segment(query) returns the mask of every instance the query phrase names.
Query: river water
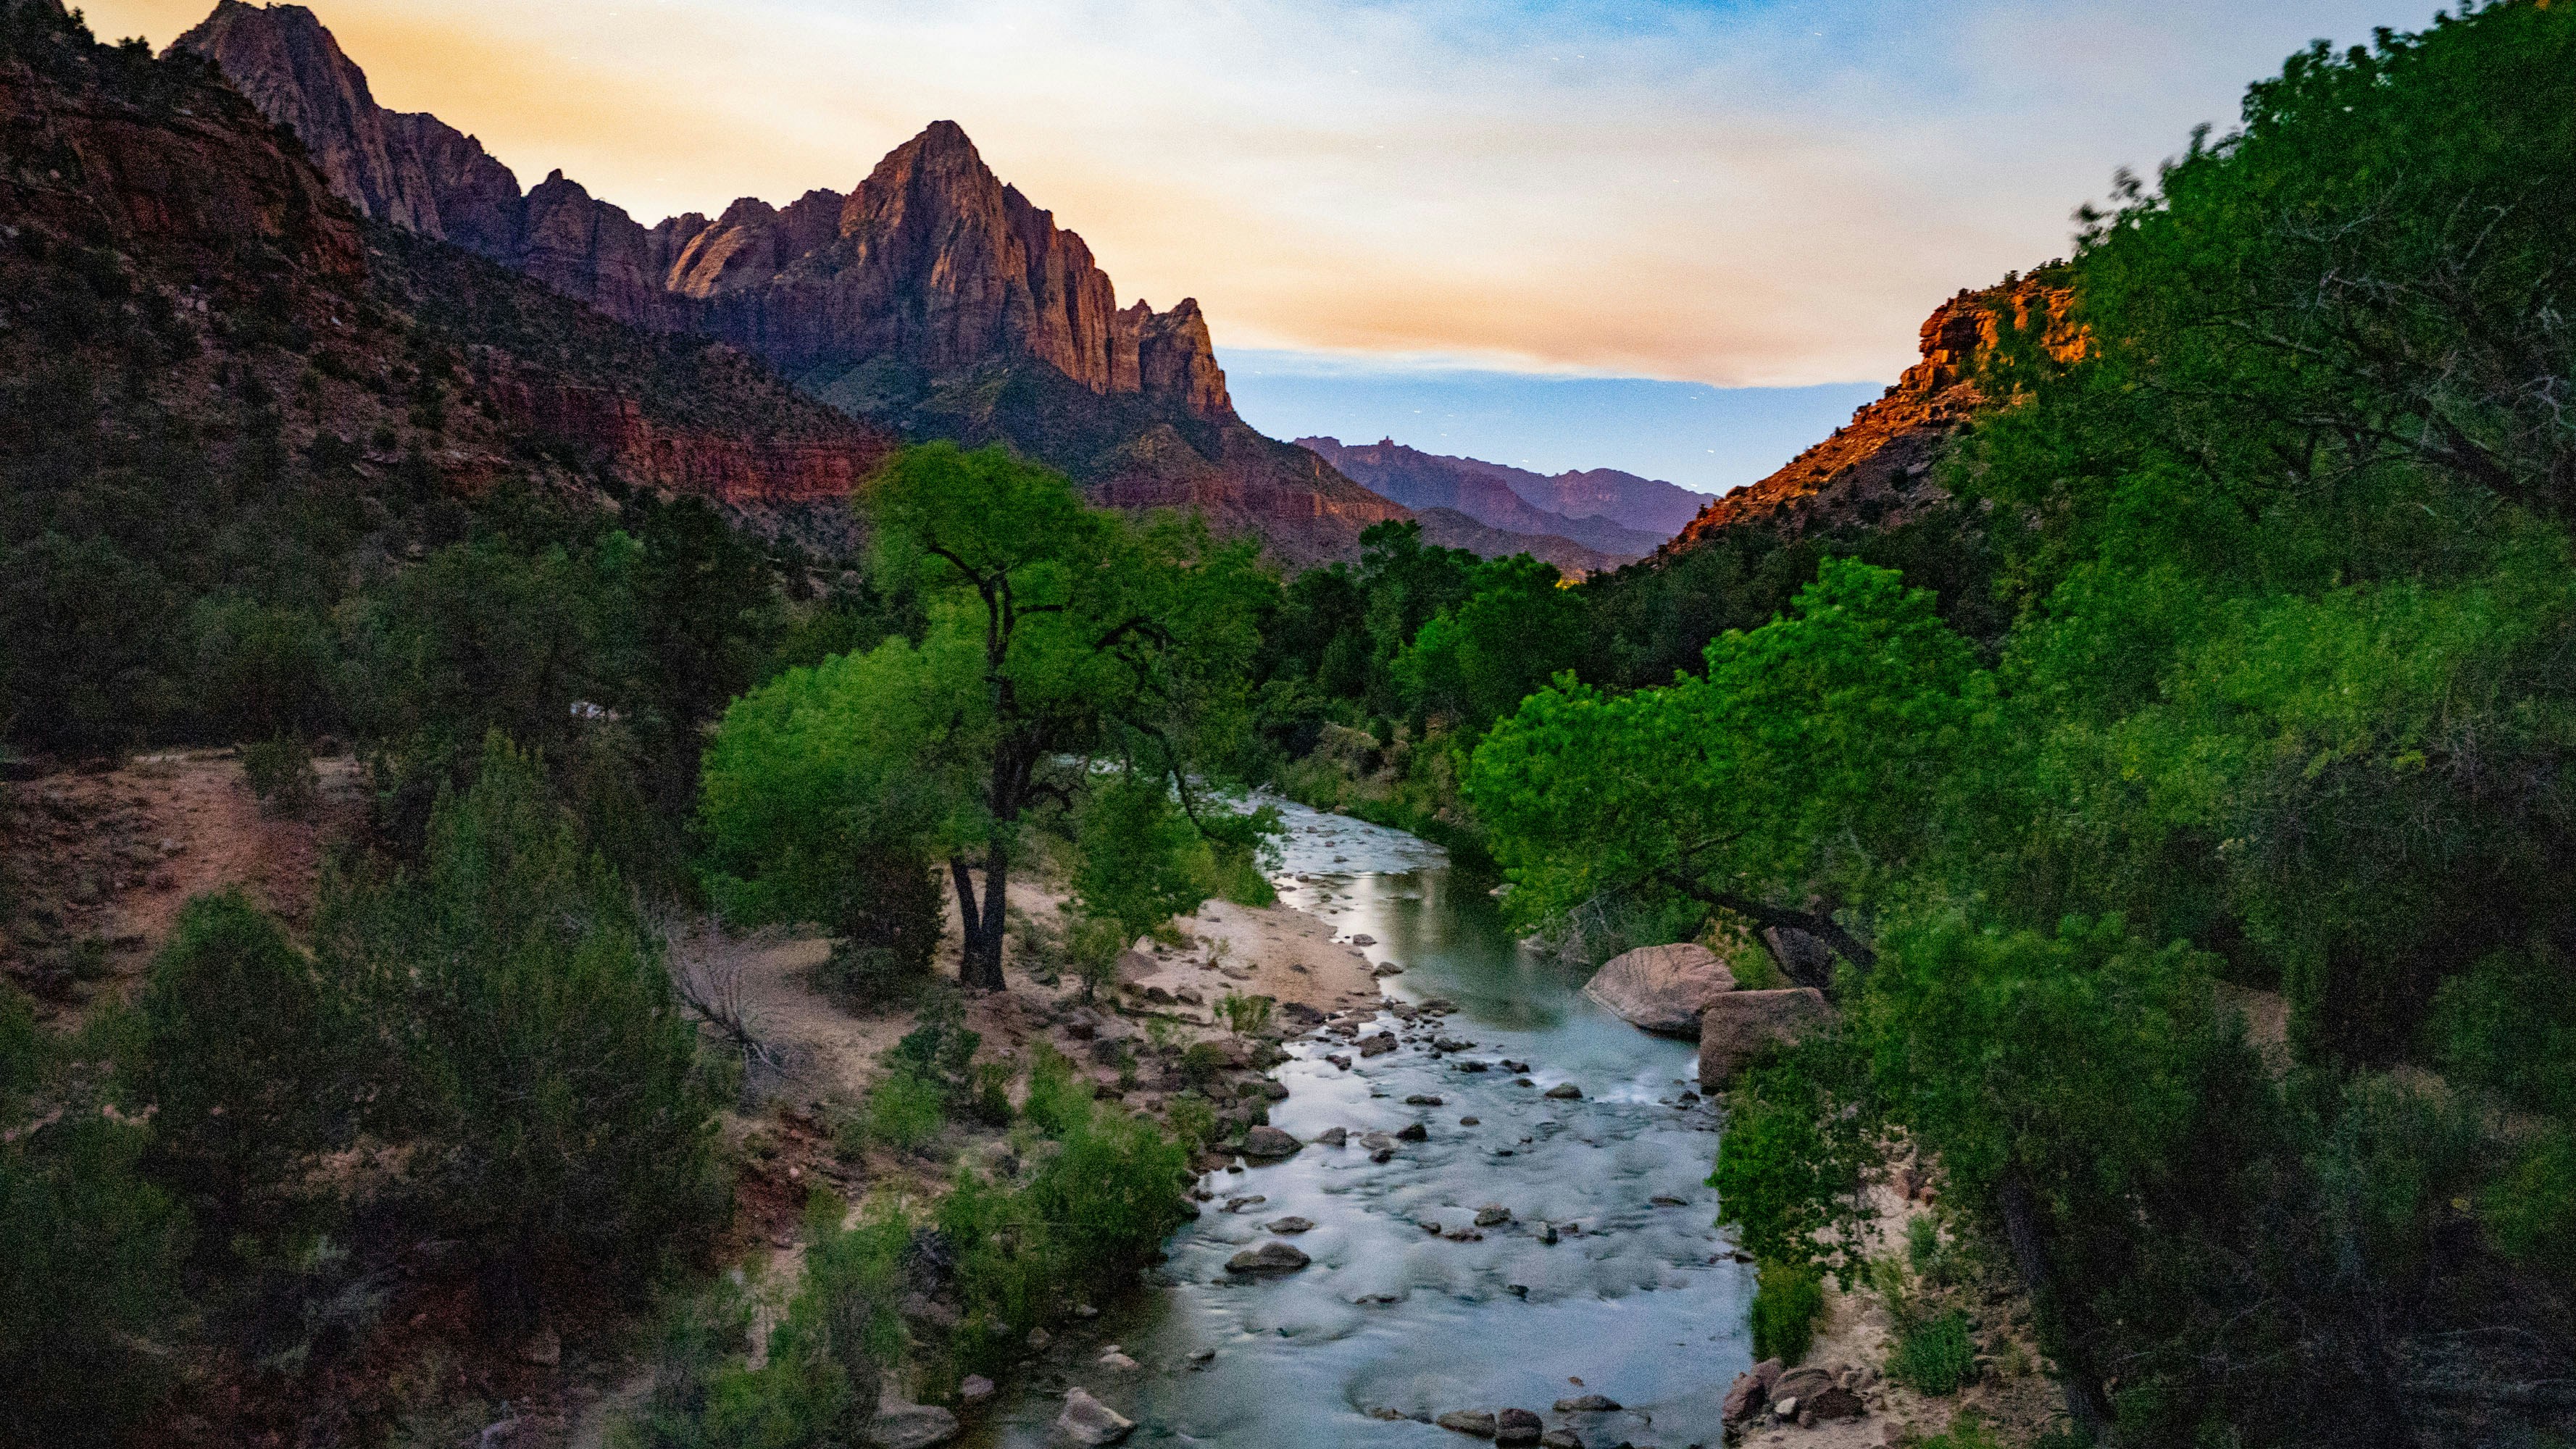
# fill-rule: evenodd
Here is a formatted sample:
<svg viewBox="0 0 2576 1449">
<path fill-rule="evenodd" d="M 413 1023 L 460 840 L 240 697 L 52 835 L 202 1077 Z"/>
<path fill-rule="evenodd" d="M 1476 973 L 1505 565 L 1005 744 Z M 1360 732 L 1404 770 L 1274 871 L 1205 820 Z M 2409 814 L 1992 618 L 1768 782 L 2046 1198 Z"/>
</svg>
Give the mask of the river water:
<svg viewBox="0 0 2576 1449">
<path fill-rule="evenodd" d="M 1077 1384 L 1139 1424 L 1131 1442 L 1281 1449 L 1469 1444 L 1428 1419 L 1451 1409 L 1528 1408 L 1595 1447 L 1719 1445 L 1719 1400 L 1748 1362 L 1752 1273 L 1712 1224 L 1717 1113 L 1689 1096 L 1692 1047 L 1644 1035 L 1579 996 L 1579 977 L 1517 945 L 1483 885 L 1454 878 L 1440 850 L 1408 834 L 1286 805 L 1282 901 L 1374 941 L 1367 955 L 1405 968 L 1382 984 L 1391 1003 L 1454 1002 L 1455 1012 L 1408 1026 L 1388 1013 L 1362 1027 L 1406 1039 L 1395 1053 L 1365 1059 L 1344 1042 L 1308 1037 L 1274 1073 L 1291 1094 L 1271 1107 L 1271 1122 L 1310 1144 L 1287 1161 L 1206 1175 L 1207 1211 L 1173 1237 L 1157 1285 L 1070 1334 L 979 1425 L 970 1442 L 991 1446 L 1045 1446 L 1065 1388 Z M 1224 1271 L 1228 1257 L 1277 1237 L 1312 1255 L 1312 1266 L 1284 1277 L 1244 1281 Z M 1377 1163 L 1358 1135 L 1418 1124 L 1429 1134 Z M 1555 1414 L 1551 1404 L 1593 1392 L 1619 1402 L 1620 1412 Z M 1467 1242 L 1449 1236 L 1490 1205 L 1513 1215 Z M 1304 1233 L 1274 1234 L 1266 1225 L 1294 1215 L 1316 1225 Z M 1116 1371 L 1097 1361 L 1114 1344 L 1140 1366 Z M 1342 1149 L 1313 1141 L 1334 1125 L 1353 1134 Z M 1434 1037 L 1474 1043 L 1467 1050 L 1434 1053 Z M 1546 1097 L 1561 1082 L 1577 1086 L 1579 1100 Z M 1265 1199 L 1228 1213 L 1230 1199 Z"/>
</svg>

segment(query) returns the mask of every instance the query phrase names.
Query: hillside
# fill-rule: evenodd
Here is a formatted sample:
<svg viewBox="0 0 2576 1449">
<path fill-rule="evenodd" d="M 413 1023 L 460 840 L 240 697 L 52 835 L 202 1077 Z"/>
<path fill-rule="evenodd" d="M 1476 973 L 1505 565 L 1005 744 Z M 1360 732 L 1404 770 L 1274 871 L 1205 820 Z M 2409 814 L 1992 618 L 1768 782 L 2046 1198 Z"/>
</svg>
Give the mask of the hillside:
<svg viewBox="0 0 2576 1449">
<path fill-rule="evenodd" d="M 301 137 L 336 194 L 395 226 L 462 245 L 638 328 L 710 336 L 766 360 L 815 397 L 905 437 L 1003 443 L 1062 469 L 1117 507 L 1195 507 L 1222 531 L 1256 533 L 1290 564 L 1351 555 L 1367 525 L 1407 515 L 1299 448 L 1262 437 L 1235 414 L 1203 315 L 1192 299 L 1159 313 L 1141 301 L 1124 308 L 1082 239 L 991 173 L 962 128 L 938 121 L 890 153 L 852 191 L 814 190 L 782 208 L 745 197 L 714 219 L 692 213 L 647 227 L 557 171 L 528 191 L 473 138 L 430 116 L 386 112 L 312 10 L 227 0 L 172 48 L 209 56 L 269 117 Z"/>
</svg>

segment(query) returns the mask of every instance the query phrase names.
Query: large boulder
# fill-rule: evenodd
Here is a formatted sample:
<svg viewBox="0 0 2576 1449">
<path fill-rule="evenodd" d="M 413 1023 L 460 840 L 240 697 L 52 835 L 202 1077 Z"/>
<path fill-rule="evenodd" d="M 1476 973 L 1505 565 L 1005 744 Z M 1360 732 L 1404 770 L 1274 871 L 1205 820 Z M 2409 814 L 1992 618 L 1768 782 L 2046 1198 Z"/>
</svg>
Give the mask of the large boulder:
<svg viewBox="0 0 2576 1449">
<path fill-rule="evenodd" d="M 1235 1275 L 1272 1276 L 1296 1272 L 1308 1266 L 1311 1260 L 1307 1254 L 1288 1243 L 1274 1239 L 1257 1247 L 1238 1252 L 1226 1263 L 1226 1271 Z"/>
<path fill-rule="evenodd" d="M 1248 1158 L 1262 1160 L 1280 1159 L 1294 1154 L 1304 1146 L 1300 1141 L 1284 1131 L 1264 1124 L 1252 1127 L 1245 1133 L 1242 1145 L 1242 1154 Z"/>
<path fill-rule="evenodd" d="M 1127 1438 L 1134 1428 L 1134 1423 L 1103 1404 L 1082 1388 L 1076 1387 L 1067 1391 L 1063 1408 L 1053 1426 L 1065 1438 L 1078 1445 L 1095 1446 L 1118 1443 Z"/>
<path fill-rule="evenodd" d="M 1829 1022 L 1835 1013 L 1821 992 L 1812 988 L 1730 992 L 1711 1002 L 1702 1014 L 1698 1070 L 1703 1092 L 1722 1091 L 1735 1074 L 1766 1048 L 1789 1043 Z"/>
<path fill-rule="evenodd" d="M 1716 999 L 1735 990 L 1736 982 L 1725 962 L 1714 953 L 1696 944 L 1685 943 L 1641 948 L 1615 957 L 1598 971 L 1584 989 L 1584 994 L 1637 1027 L 1655 1034 L 1685 1038 L 1699 1035 L 1701 1011 Z"/>
</svg>

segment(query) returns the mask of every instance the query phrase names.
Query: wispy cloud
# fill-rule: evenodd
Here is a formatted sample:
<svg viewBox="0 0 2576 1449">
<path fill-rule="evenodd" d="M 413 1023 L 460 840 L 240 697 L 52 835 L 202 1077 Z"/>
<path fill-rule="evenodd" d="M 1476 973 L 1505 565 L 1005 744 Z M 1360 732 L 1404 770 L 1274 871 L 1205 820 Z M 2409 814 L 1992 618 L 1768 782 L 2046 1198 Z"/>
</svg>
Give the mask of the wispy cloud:
<svg viewBox="0 0 2576 1449">
<path fill-rule="evenodd" d="M 1202 299 L 1224 345 L 1463 355 L 1504 366 L 1575 367 L 1738 385 L 1885 378 L 1911 358 L 1915 325 L 1938 298 L 2062 252 L 2069 211 L 2122 164 L 2151 168 L 2200 120 L 2228 121 L 2244 85 L 2316 34 L 2348 39 L 2430 17 L 2425 0 L 1917 0 L 1662 0 L 956 0 L 944 5 L 814 0 L 316 0 L 388 105 L 437 111 L 531 178 L 557 166 L 644 218 L 857 182 L 877 157 L 934 117 L 961 121 L 1000 173 L 1085 236 L 1127 297 Z M 165 41 L 201 16 L 208 0 L 91 0 L 98 28 Z"/>
</svg>

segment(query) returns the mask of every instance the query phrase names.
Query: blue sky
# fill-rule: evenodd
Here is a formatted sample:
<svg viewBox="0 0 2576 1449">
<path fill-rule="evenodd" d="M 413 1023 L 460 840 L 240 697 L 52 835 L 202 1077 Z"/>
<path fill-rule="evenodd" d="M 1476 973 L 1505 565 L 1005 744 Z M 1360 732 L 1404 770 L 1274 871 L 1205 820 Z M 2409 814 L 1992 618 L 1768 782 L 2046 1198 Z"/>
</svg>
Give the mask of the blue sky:
<svg viewBox="0 0 2576 1449">
<path fill-rule="evenodd" d="M 1086 239 L 1125 301 L 1199 299 L 1256 418 L 1340 419 L 1326 430 L 1357 435 L 1415 416 L 1379 393 L 1423 396 L 1425 363 L 1534 379 L 1499 411 L 1490 381 L 1465 383 L 1441 405 L 1460 451 L 1604 447 L 1588 460 L 1706 485 L 1744 476 L 1741 461 L 1691 476 L 1691 459 L 1757 456 L 1760 420 L 1841 421 L 1842 399 L 1805 388 L 1890 381 L 1913 357 L 1918 324 L 1945 297 L 2063 253 L 2075 205 L 2103 195 L 2115 167 L 2151 172 L 2202 121 L 2231 122 L 2245 86 L 2316 36 L 2347 42 L 2429 21 L 2435 0 L 941 0 L 309 0 L 393 108 L 432 111 L 479 137 L 528 182 L 557 167 L 644 219 L 855 184 L 883 154 L 936 118 L 961 122 L 998 173 Z M 1710 442 L 1707 400 L 1640 386 L 1620 401 L 1543 382 L 1564 372 L 1769 391 L 1725 415 L 1726 446 Z M 212 0 L 87 0 L 98 30 L 164 43 L 205 14 Z M 1283 383 L 1279 353 L 1299 353 L 1334 377 Z"/>
</svg>

